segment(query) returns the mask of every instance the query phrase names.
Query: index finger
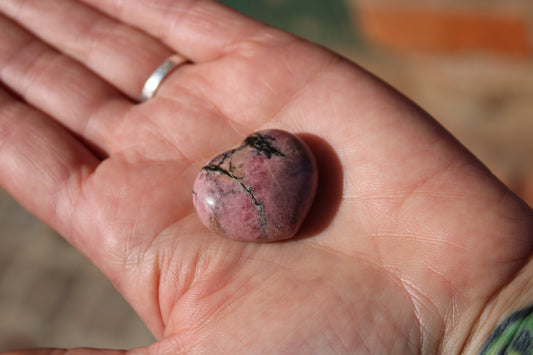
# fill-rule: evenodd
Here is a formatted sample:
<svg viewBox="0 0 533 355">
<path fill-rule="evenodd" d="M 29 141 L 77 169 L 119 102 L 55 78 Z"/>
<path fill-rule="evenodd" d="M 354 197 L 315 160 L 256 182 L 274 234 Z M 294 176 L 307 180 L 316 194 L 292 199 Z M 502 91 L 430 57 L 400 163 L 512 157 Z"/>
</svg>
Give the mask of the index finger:
<svg viewBox="0 0 533 355">
<path fill-rule="evenodd" d="M 80 0 L 107 14 L 133 26 L 139 28 L 157 38 L 170 47 L 195 62 L 204 62 L 216 59 L 238 48 L 241 43 L 254 38 L 271 39 L 277 41 L 290 40 L 291 36 L 252 19 L 216 2 L 209 0 L 143 0 L 133 1 L 111 0 Z M 276 32 L 276 36 L 270 36 L 271 32 Z"/>
</svg>

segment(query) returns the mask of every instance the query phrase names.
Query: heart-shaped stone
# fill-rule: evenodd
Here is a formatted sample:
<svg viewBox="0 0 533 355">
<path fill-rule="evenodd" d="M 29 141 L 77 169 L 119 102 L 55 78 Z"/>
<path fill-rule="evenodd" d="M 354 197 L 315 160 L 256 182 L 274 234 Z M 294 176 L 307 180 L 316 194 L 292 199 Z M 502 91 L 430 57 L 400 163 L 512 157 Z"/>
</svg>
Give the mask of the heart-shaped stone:
<svg viewBox="0 0 533 355">
<path fill-rule="evenodd" d="M 229 239 L 244 241 L 270 242 L 291 238 L 298 230 L 313 203 L 318 181 L 318 174 L 315 160 L 310 150 L 301 139 L 290 133 L 280 130 L 265 130 L 250 134 L 239 147 L 228 151 L 217 156 L 204 166 L 196 179 L 193 189 L 193 203 L 200 219 L 209 229 Z"/>
</svg>

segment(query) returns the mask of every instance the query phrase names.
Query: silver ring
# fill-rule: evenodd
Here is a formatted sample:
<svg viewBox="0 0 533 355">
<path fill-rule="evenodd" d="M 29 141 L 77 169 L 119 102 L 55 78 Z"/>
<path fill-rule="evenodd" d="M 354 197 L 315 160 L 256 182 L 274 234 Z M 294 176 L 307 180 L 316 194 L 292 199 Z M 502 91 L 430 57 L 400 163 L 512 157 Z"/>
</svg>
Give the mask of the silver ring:
<svg viewBox="0 0 533 355">
<path fill-rule="evenodd" d="M 176 54 L 170 57 L 163 62 L 150 76 L 145 83 L 143 87 L 142 92 L 138 100 L 142 103 L 152 98 L 159 87 L 161 83 L 168 74 L 175 69 L 184 64 L 189 63 L 189 61 Z"/>
</svg>

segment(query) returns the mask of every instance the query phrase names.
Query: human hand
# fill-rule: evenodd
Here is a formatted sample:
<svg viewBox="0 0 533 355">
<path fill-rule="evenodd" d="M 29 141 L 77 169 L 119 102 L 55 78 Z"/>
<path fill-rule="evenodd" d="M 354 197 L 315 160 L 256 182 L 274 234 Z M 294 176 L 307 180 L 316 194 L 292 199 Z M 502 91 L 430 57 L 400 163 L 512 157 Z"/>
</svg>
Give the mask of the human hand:
<svg viewBox="0 0 533 355">
<path fill-rule="evenodd" d="M 385 84 L 352 63 L 318 47 L 243 17 L 211 1 L 159 0 L 120 1 L 116 0 L 1 0 L 0 5 L 0 60 L 2 87 L 0 94 L 0 184 L 31 212 L 53 227 L 101 269 L 148 325 L 158 342 L 131 353 L 418 353 L 478 351 L 502 314 L 531 302 L 531 290 L 527 287 L 533 232 L 532 212 L 425 113 Z M 198 220 L 191 202 L 192 183 L 201 166 L 213 156 L 239 143 L 248 133 L 266 128 L 278 128 L 299 134 L 309 144 L 318 161 L 320 176 L 317 200 L 295 240 L 266 244 L 232 242 L 210 233 Z M 140 105 L 134 102 L 150 73 L 174 51 L 193 61 L 170 74 L 153 99 Z"/>
</svg>

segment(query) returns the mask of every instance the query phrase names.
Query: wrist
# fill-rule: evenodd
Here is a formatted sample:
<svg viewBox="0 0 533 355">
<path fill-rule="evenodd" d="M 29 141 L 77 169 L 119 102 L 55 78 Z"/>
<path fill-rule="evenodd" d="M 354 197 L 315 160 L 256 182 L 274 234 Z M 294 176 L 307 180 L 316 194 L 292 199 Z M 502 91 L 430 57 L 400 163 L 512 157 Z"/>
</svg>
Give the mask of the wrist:
<svg viewBox="0 0 533 355">
<path fill-rule="evenodd" d="M 515 341 L 519 341 L 518 338 L 523 330 L 528 328 L 528 325 L 532 322 L 527 322 L 528 316 L 533 318 L 533 282 L 531 276 L 533 273 L 533 262 L 529 261 L 520 271 L 514 279 L 489 300 L 471 330 L 462 353 L 469 354 L 480 354 L 482 350 L 487 350 L 491 346 L 495 346 L 501 348 L 502 344 L 509 344 Z M 492 354 L 491 350 L 482 354 Z M 516 354 L 523 354 L 519 352 Z"/>
</svg>

